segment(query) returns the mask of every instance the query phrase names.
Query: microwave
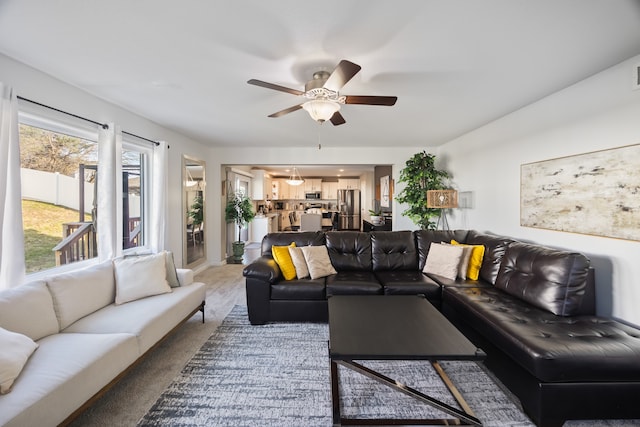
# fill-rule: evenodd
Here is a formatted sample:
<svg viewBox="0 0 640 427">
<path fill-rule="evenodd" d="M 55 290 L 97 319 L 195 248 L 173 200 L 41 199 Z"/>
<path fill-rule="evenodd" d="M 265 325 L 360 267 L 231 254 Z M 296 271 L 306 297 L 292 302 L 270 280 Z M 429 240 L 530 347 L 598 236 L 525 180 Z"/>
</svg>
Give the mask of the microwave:
<svg viewBox="0 0 640 427">
<path fill-rule="evenodd" d="M 321 192 L 306 192 L 305 195 L 305 199 L 310 200 L 316 200 L 321 199 Z"/>
</svg>

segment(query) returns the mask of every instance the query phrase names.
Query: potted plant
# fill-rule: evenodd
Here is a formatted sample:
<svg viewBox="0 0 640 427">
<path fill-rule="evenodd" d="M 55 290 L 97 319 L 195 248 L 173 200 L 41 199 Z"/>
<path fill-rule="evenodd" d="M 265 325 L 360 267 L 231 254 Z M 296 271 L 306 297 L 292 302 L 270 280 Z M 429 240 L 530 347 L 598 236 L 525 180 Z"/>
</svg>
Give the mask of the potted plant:
<svg viewBox="0 0 640 427">
<path fill-rule="evenodd" d="M 188 214 L 189 218 L 191 218 L 194 228 L 198 228 L 203 221 L 203 201 L 202 196 L 195 196 L 193 203 L 190 207 Z"/>
<path fill-rule="evenodd" d="M 372 224 L 376 225 L 381 223 L 382 221 L 382 213 L 380 209 L 375 209 L 377 210 L 370 209 L 369 212 Z"/>
<path fill-rule="evenodd" d="M 427 208 L 427 190 L 433 190 L 444 189 L 444 180 L 450 177 L 449 173 L 442 170 L 438 170 L 435 166 L 435 156 L 424 151 L 416 154 L 406 162 L 406 167 L 401 170 L 399 181 L 406 183 L 406 187 L 395 197 L 398 203 L 408 204 L 410 207 L 401 214 L 407 216 L 416 224 L 423 229 L 435 229 L 437 223 L 431 220 L 432 217 L 436 217 L 440 215 L 440 209 Z"/>
<path fill-rule="evenodd" d="M 254 219 L 255 215 L 253 208 L 251 199 L 242 193 L 236 192 L 227 202 L 225 210 L 225 218 L 227 223 L 234 223 L 238 228 L 238 239 L 232 243 L 233 251 L 233 256 L 234 262 L 241 262 L 244 252 L 244 243 L 241 239 L 241 231 L 244 226 Z"/>
</svg>

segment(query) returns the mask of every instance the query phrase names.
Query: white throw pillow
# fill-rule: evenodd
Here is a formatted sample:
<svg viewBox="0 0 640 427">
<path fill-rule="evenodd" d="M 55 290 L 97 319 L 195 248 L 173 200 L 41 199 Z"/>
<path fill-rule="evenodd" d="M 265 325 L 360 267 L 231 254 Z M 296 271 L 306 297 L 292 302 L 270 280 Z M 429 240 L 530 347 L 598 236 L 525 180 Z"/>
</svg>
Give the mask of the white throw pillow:
<svg viewBox="0 0 640 427">
<path fill-rule="evenodd" d="M 38 345 L 30 338 L 24 335 L 13 332 L 0 328 L 0 394 L 4 394 L 9 393 L 14 382 L 21 372 L 33 352 L 37 349 Z"/>
<path fill-rule="evenodd" d="M 33 282 L 0 291 L 0 327 L 25 335 L 32 339 L 37 340 L 49 335 L 56 334 L 61 330 L 54 307 L 52 297 L 45 281 L 38 280 Z"/>
<path fill-rule="evenodd" d="M 115 303 L 118 305 L 149 296 L 173 292 L 166 279 L 166 258 L 164 252 L 159 254 L 147 256 L 131 257 L 116 259 L 113 262 L 115 269 L 116 293 Z"/>
<path fill-rule="evenodd" d="M 422 272 L 439 275 L 451 280 L 455 280 L 458 274 L 460 262 L 464 252 L 463 248 L 459 246 L 438 244 L 439 243 L 431 243 L 426 262 Z"/>
<path fill-rule="evenodd" d="M 461 279 L 466 280 L 467 274 L 468 266 L 473 249 L 471 246 L 459 246 L 463 248 L 463 253 L 459 263 L 457 276 Z"/>
<path fill-rule="evenodd" d="M 46 279 L 48 287 L 53 299 L 55 312 L 62 330 L 81 318 L 113 303 L 115 298 L 115 291 L 113 267 L 109 261 L 86 268 L 66 273 L 57 274 Z"/>
<path fill-rule="evenodd" d="M 314 279 L 328 276 L 332 274 L 337 274 L 337 272 L 331 263 L 326 246 L 306 246 L 301 248 L 308 268 L 311 279 Z"/>
<path fill-rule="evenodd" d="M 298 279 L 301 279 L 309 277 L 309 272 L 306 260 L 305 260 L 303 252 L 301 247 L 288 247 L 289 252 L 296 271 L 296 275 Z"/>
<path fill-rule="evenodd" d="M 169 284 L 172 288 L 181 286 L 177 274 L 173 254 L 171 251 L 164 251 L 165 256 L 166 278 Z"/>
</svg>

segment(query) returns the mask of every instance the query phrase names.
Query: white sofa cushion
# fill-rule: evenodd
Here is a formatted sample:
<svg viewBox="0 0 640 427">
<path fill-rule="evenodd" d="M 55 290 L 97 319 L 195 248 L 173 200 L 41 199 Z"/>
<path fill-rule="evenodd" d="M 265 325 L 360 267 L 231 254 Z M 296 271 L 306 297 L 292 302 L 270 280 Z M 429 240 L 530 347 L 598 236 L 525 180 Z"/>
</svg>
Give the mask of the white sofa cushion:
<svg viewBox="0 0 640 427">
<path fill-rule="evenodd" d="M 32 339 L 24 335 L 13 332 L 0 328 L 0 394 L 5 394 L 9 392 L 14 382 L 22 370 L 28 359 L 38 346 Z"/>
<path fill-rule="evenodd" d="M 177 267 L 176 272 L 180 286 L 187 286 L 193 283 L 194 281 L 194 274 L 193 270 L 189 269 L 184 269 L 178 268 Z"/>
<path fill-rule="evenodd" d="M 174 288 L 173 292 L 159 295 L 149 298 L 144 298 L 121 305 L 113 304 L 79 320 L 62 332 L 64 333 L 129 333 L 137 336 L 141 354 L 145 352 L 170 331 L 205 299 L 205 285 L 199 282 L 195 282 L 190 285 Z"/>
<path fill-rule="evenodd" d="M 115 303 L 122 304 L 142 298 L 155 295 L 171 292 L 172 288 L 170 287 L 166 278 L 166 257 L 164 253 L 160 253 L 153 255 L 146 255 L 122 258 L 114 260 L 116 292 Z"/>
<path fill-rule="evenodd" d="M 115 298 L 115 289 L 113 271 L 113 267 L 110 261 L 86 268 L 59 274 L 47 278 L 47 284 L 53 298 L 54 306 L 61 330 L 67 327 L 75 321 L 112 303 Z"/>
<path fill-rule="evenodd" d="M 40 280 L 14 287 L 0 292 L 0 327 L 18 333 L 25 335 L 35 341 L 46 336 L 59 332 L 60 327 L 54 309 L 52 298 L 44 281 Z"/>
<path fill-rule="evenodd" d="M 12 392 L 0 397 L 0 425 L 7 427 L 38 426 L 54 426 L 59 424 L 91 397 L 111 381 L 139 357 L 138 348 L 135 337 L 129 334 L 77 334 L 61 333 L 48 336 L 38 342 L 40 347 L 32 355 L 20 376 L 16 379 Z"/>
</svg>

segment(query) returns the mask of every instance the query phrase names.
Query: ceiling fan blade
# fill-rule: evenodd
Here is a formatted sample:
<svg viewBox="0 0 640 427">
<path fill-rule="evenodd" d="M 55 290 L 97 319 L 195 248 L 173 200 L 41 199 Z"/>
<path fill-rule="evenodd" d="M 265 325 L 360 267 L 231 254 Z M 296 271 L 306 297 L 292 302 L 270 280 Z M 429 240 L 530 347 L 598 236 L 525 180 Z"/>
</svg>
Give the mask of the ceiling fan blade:
<svg viewBox="0 0 640 427">
<path fill-rule="evenodd" d="M 360 71 L 361 66 L 346 60 L 342 60 L 334 70 L 323 86 L 325 88 L 334 91 L 338 91 Z"/>
<path fill-rule="evenodd" d="M 260 80 L 252 79 L 246 82 L 250 84 L 266 88 L 280 91 L 288 93 L 295 95 L 302 95 L 305 93 L 299 90 L 293 89 L 278 85 L 262 81 Z"/>
<path fill-rule="evenodd" d="M 268 117 L 275 118 L 279 117 L 286 114 L 296 111 L 302 108 L 302 105 L 296 105 L 269 115 Z"/>
<path fill-rule="evenodd" d="M 330 120 L 333 125 L 336 126 L 346 123 L 346 121 L 339 111 L 336 111 Z"/>
<path fill-rule="evenodd" d="M 397 100 L 397 97 L 393 96 L 346 96 L 345 104 L 360 104 L 371 105 L 394 106 Z"/>
</svg>

